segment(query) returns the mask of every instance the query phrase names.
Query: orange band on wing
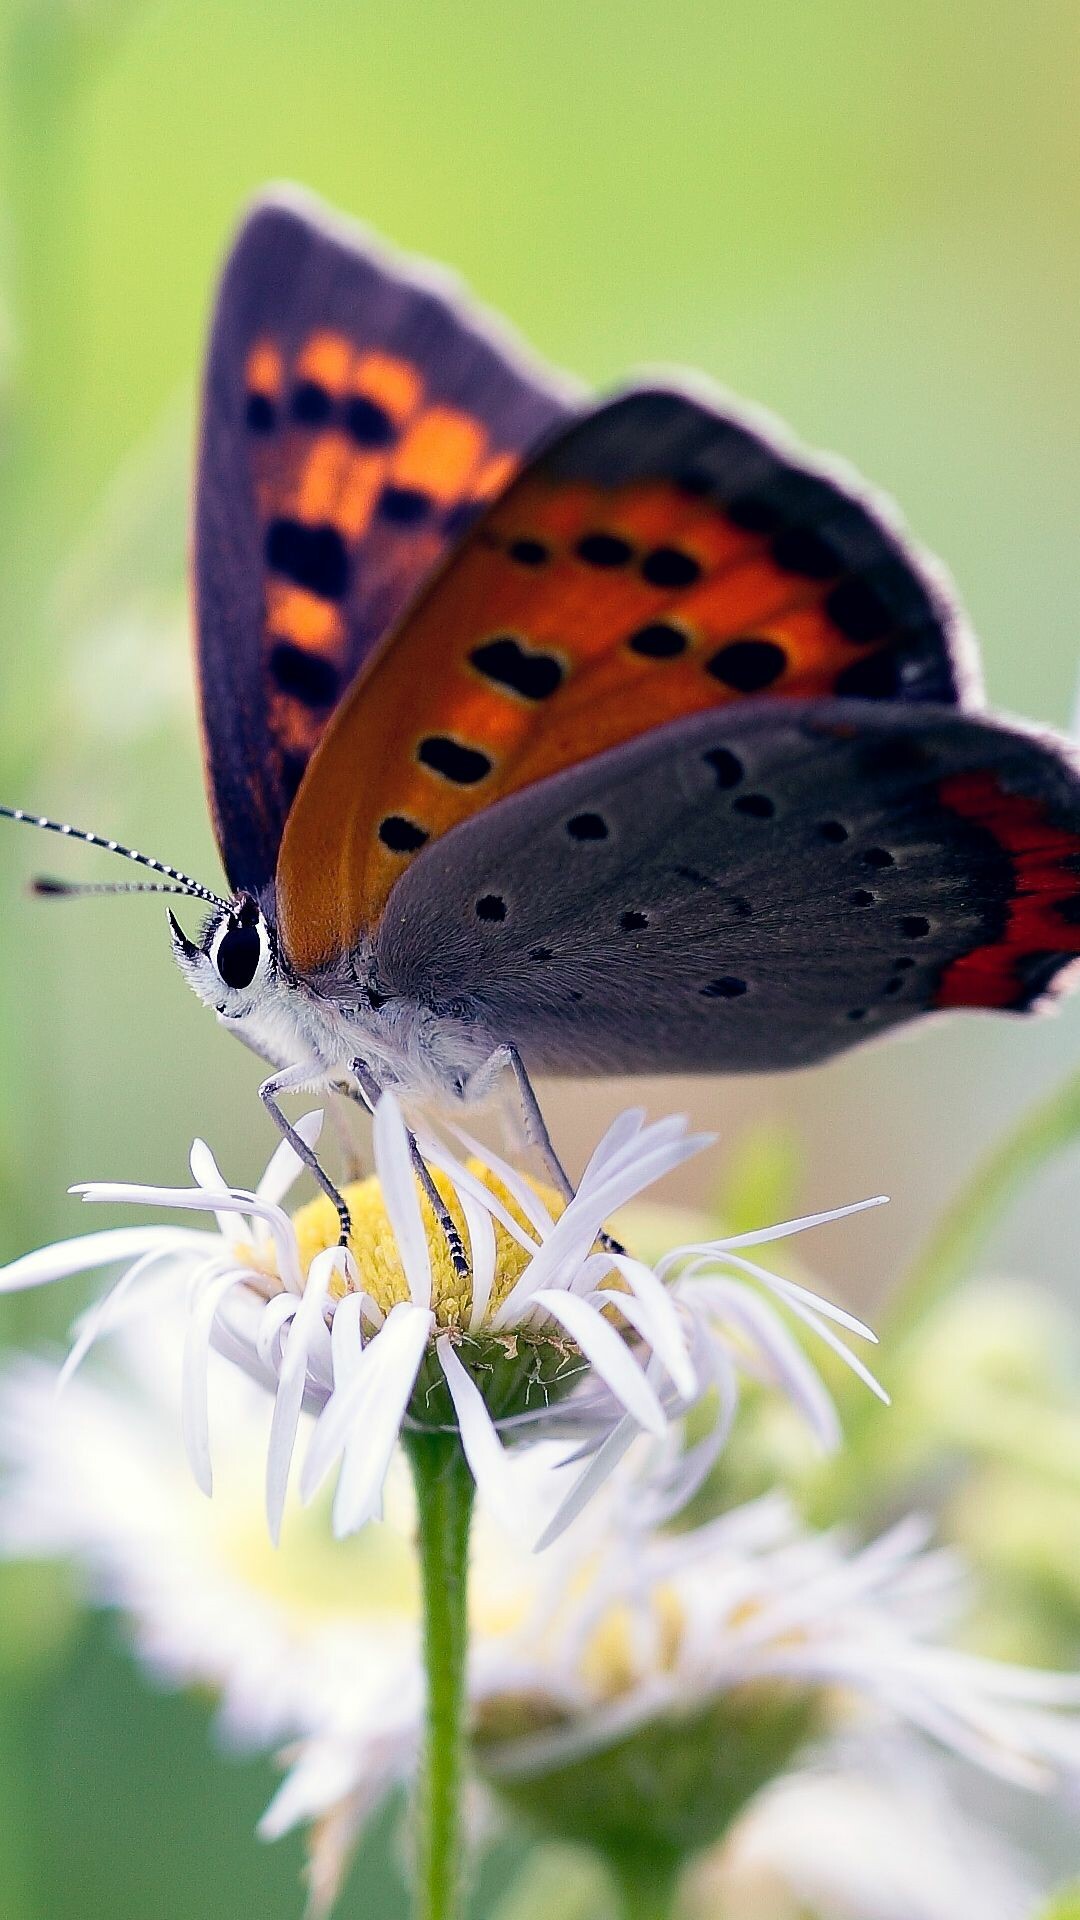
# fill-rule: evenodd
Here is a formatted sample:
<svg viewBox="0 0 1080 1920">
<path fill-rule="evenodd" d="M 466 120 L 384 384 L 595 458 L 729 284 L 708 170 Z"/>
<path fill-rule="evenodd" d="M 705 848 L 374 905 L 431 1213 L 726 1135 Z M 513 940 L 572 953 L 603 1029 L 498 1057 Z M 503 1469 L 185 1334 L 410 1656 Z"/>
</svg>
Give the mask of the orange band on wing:
<svg viewBox="0 0 1080 1920">
<path fill-rule="evenodd" d="M 1033 955 L 1080 953 L 1080 925 L 1062 910 L 1080 901 L 1080 836 L 1052 824 L 1042 803 L 1027 795 L 1009 792 L 990 773 L 975 773 L 947 779 L 937 791 L 945 806 L 989 830 L 1012 861 L 1015 887 L 1006 907 L 1006 924 L 1000 938 L 959 957 L 944 972 L 933 1003 L 940 1008 L 969 1006 L 1005 1009 L 1026 1005 L 1032 994 L 1022 964 Z"/>
<path fill-rule="evenodd" d="M 283 380 L 283 366 L 281 353 L 274 342 L 264 339 L 253 346 L 248 356 L 245 375 L 247 391 L 274 401 L 280 396 Z"/>
<path fill-rule="evenodd" d="M 296 371 L 299 379 L 315 382 L 333 396 L 340 396 L 345 390 L 354 353 L 351 342 L 344 336 L 329 332 L 320 332 L 311 336 L 305 343 L 297 359 Z"/>
</svg>

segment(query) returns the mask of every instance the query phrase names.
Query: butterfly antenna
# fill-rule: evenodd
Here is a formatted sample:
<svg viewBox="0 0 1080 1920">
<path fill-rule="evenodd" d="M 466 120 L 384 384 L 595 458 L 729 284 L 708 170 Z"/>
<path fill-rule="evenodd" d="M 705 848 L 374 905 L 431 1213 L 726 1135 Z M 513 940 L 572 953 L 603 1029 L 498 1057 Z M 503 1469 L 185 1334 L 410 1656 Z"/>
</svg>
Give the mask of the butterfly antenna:
<svg viewBox="0 0 1080 1920">
<path fill-rule="evenodd" d="M 90 883 L 70 882 L 53 876 L 35 875 L 30 882 L 31 891 L 40 897 L 63 898 L 132 894 L 167 894 L 188 897 L 191 890 L 183 885 L 165 882 L 125 883 Z"/>
<path fill-rule="evenodd" d="M 47 879 L 35 883 L 35 891 L 55 897 L 62 897 L 84 893 L 125 892 L 173 892 L 199 899 L 226 912 L 231 911 L 229 902 L 172 866 L 112 840 L 79 828 L 19 809 L 0 805 L 0 817 L 39 828 L 120 856 L 165 877 L 170 885 L 140 884 L 123 885 L 66 883 Z"/>
</svg>

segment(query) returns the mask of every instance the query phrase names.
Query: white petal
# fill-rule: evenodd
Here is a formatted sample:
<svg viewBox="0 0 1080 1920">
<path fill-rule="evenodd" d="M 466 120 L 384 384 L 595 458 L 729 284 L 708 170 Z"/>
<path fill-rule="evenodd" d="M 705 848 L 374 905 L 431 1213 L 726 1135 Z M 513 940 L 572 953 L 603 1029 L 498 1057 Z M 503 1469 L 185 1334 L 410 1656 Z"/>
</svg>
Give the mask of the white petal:
<svg viewBox="0 0 1080 1920">
<path fill-rule="evenodd" d="M 583 1187 L 640 1135 L 647 1116 L 645 1107 L 635 1107 L 622 1111 L 611 1124 L 593 1152 L 583 1172 L 578 1188 Z"/>
<path fill-rule="evenodd" d="M 627 1156 L 624 1163 L 605 1173 L 604 1178 L 588 1191 L 589 1209 L 600 1208 L 602 1220 L 680 1165 L 713 1143 L 714 1135 L 699 1134 L 669 1139 L 663 1138 L 637 1155 Z"/>
<path fill-rule="evenodd" d="M 445 1150 L 431 1134 L 417 1134 L 418 1143 L 425 1159 L 432 1168 L 442 1171 L 450 1177 L 463 1203 L 467 1193 L 484 1207 L 493 1219 L 497 1220 L 517 1243 L 530 1253 L 535 1251 L 537 1243 L 498 1197 L 474 1174 Z"/>
<path fill-rule="evenodd" d="M 659 1144 L 642 1145 L 639 1152 L 627 1154 L 626 1163 L 575 1195 L 491 1322 L 496 1331 L 520 1321 L 538 1289 L 558 1280 L 564 1270 L 581 1263 L 610 1214 L 654 1181 L 702 1149 L 712 1136 L 668 1137 L 672 1130 L 662 1121 L 642 1135 L 643 1142 L 660 1136 Z"/>
<path fill-rule="evenodd" d="M 334 1247 L 317 1255 L 311 1262 L 305 1291 L 296 1308 L 281 1359 L 278 1390 L 275 1398 L 267 1456 L 266 1496 L 269 1531 L 275 1545 L 279 1540 L 289 1473 L 308 1374 L 308 1357 L 317 1327 L 321 1326 L 331 1280 L 344 1264 L 344 1250 Z"/>
<path fill-rule="evenodd" d="M 220 1171 L 211 1149 L 201 1138 L 195 1137 L 189 1153 L 189 1165 L 194 1179 L 198 1187 L 211 1196 L 218 1196 L 231 1192 Z M 228 1214 L 217 1211 L 216 1216 L 219 1231 L 226 1239 L 231 1231 L 231 1223 Z"/>
<path fill-rule="evenodd" d="M 508 1457 L 498 1436 L 482 1394 L 455 1352 L 449 1336 L 442 1333 L 436 1343 L 436 1350 L 454 1405 L 462 1447 L 481 1496 L 497 1521 L 511 1536 L 531 1541 L 534 1534 L 520 1479 L 514 1476 Z"/>
<path fill-rule="evenodd" d="M 431 1302 L 431 1273 L 430 1256 L 408 1141 L 408 1135 L 399 1104 L 393 1094 L 385 1092 L 376 1105 L 373 1126 L 374 1157 L 384 1202 L 414 1306 L 427 1309 Z"/>
<path fill-rule="evenodd" d="M 408 1320 L 398 1322 L 401 1337 L 379 1357 L 379 1349 L 390 1331 L 390 1320 L 365 1350 L 365 1358 L 374 1354 L 379 1366 L 368 1365 L 366 1383 L 367 1391 L 362 1401 L 362 1424 L 357 1420 L 349 1434 L 333 1508 L 333 1527 L 338 1538 L 363 1526 L 380 1512 L 384 1483 L 418 1371 L 426 1349 L 431 1325 L 431 1316 L 412 1306 L 400 1306 L 393 1311 L 408 1314 Z"/>
<path fill-rule="evenodd" d="M 77 1237 L 24 1255 L 0 1269 L 0 1292 L 12 1292 L 35 1287 L 85 1271 L 91 1271 L 153 1252 L 194 1245 L 212 1253 L 216 1248 L 215 1236 L 169 1227 L 147 1227 L 108 1230 Z"/>
<path fill-rule="evenodd" d="M 331 1340 L 334 1387 L 337 1391 L 353 1376 L 362 1355 L 364 1346 L 361 1323 L 362 1297 L 356 1293 L 351 1293 L 337 1303 L 331 1326 Z"/>
<path fill-rule="evenodd" d="M 658 1265 L 658 1270 L 662 1273 L 688 1254 L 716 1252 L 761 1244 L 793 1235 L 888 1203 L 889 1196 L 878 1195 L 859 1202 L 796 1218 L 769 1227 L 753 1230 L 706 1243 L 691 1245 L 677 1249 L 666 1255 Z"/>
<path fill-rule="evenodd" d="M 511 1167 L 501 1156 L 476 1141 L 462 1128 L 454 1126 L 453 1131 L 468 1149 L 471 1155 L 480 1161 L 492 1175 L 504 1185 L 540 1240 L 552 1229 L 554 1222 L 552 1214 L 524 1176 Z"/>
<path fill-rule="evenodd" d="M 578 1190 L 580 1195 L 591 1204 L 596 1191 L 609 1182 L 639 1173 L 639 1185 L 649 1184 L 659 1175 L 646 1172 L 659 1155 L 689 1143 L 686 1117 L 681 1115 L 671 1115 L 648 1125 L 598 1162 L 595 1156 L 587 1168 Z M 697 1135 L 698 1147 L 713 1144 L 714 1135 Z"/>
<path fill-rule="evenodd" d="M 259 1837 L 271 1840 L 279 1838 L 299 1823 L 315 1820 L 329 1813 L 336 1804 L 348 1797 L 355 1786 L 356 1757 L 349 1742 L 327 1739 L 308 1741 L 301 1751 L 300 1761 L 285 1777 L 258 1823 Z"/>
<path fill-rule="evenodd" d="M 869 1368 L 847 1346 L 834 1332 L 821 1316 L 794 1299 L 788 1299 L 787 1304 L 790 1311 L 813 1331 L 870 1390 L 884 1405 L 888 1406 L 892 1403 L 889 1394 Z"/>
<path fill-rule="evenodd" d="M 654 1527 L 664 1525 L 680 1513 L 702 1486 L 730 1438 L 739 1404 L 739 1382 L 737 1370 L 729 1354 L 717 1347 L 712 1355 L 714 1383 L 717 1390 L 717 1413 L 709 1433 L 679 1456 L 665 1475 L 655 1494 L 650 1494 L 640 1516 L 642 1523 Z"/>
<path fill-rule="evenodd" d="M 497 1247 L 493 1223 L 489 1211 L 469 1194 L 459 1191 L 459 1199 L 464 1213 L 469 1239 L 472 1297 L 468 1331 L 475 1332 L 481 1328 L 488 1310 L 496 1271 Z"/>
<path fill-rule="evenodd" d="M 706 1271 L 725 1268 L 736 1273 L 747 1273 L 799 1315 L 799 1308 L 807 1308 L 815 1317 L 813 1324 L 817 1330 L 817 1315 L 830 1321 L 876 1346 L 878 1339 L 874 1330 L 844 1308 L 837 1308 L 821 1294 L 816 1294 L 807 1286 L 801 1286 L 757 1264 L 723 1248 L 712 1260 L 694 1261 L 694 1268 L 687 1271 Z"/>
<path fill-rule="evenodd" d="M 184 1444 L 196 1483 L 207 1496 L 212 1495 L 213 1483 L 209 1436 L 208 1399 L 208 1370 L 212 1326 L 223 1296 L 245 1276 L 241 1272 L 231 1269 L 223 1273 L 213 1273 L 201 1286 L 191 1309 L 186 1335 L 183 1362 L 181 1419 Z"/>
<path fill-rule="evenodd" d="M 549 1288 L 535 1295 L 535 1304 L 542 1307 L 563 1325 L 599 1374 L 632 1416 L 648 1431 L 661 1436 L 667 1429 L 667 1420 L 656 1393 L 615 1328 L 588 1303 L 573 1295 Z"/>
<path fill-rule="evenodd" d="M 543 1244 L 534 1254 L 498 1310 L 491 1318 L 491 1329 L 498 1331 L 523 1322 L 528 1316 L 537 1291 L 543 1287 L 557 1283 L 564 1272 L 574 1273 L 588 1256 L 604 1216 L 586 1216 L 578 1208 L 576 1200 L 570 1203 Z"/>
<path fill-rule="evenodd" d="M 241 1216 L 250 1215 L 264 1221 L 273 1236 L 281 1281 L 291 1292 L 302 1293 L 303 1285 L 295 1237 L 288 1217 L 281 1209 L 259 1202 L 254 1194 L 236 1188 L 227 1194 L 211 1197 L 199 1189 L 133 1186 L 116 1183 L 95 1182 L 77 1185 L 69 1189 L 86 1203 L 140 1204 Z"/>
<path fill-rule="evenodd" d="M 317 1420 L 301 1475 L 301 1498 L 311 1500 L 342 1450 L 370 1390 L 374 1390 L 385 1371 L 409 1380 L 402 1407 L 408 1400 L 432 1322 L 431 1313 L 401 1301 L 392 1308 L 382 1329 L 367 1343 L 353 1373 L 342 1389 L 334 1392 Z"/>
<path fill-rule="evenodd" d="M 850 1332 L 874 1345 L 879 1344 L 876 1331 L 854 1314 L 788 1278 L 757 1267 L 755 1263 L 740 1260 L 740 1265 L 768 1285 L 774 1293 L 793 1302 L 797 1300 L 825 1318 L 833 1321 Z M 726 1253 L 724 1259 L 730 1263 L 737 1257 Z"/>
<path fill-rule="evenodd" d="M 497 1330 L 514 1324 L 539 1288 L 558 1280 L 560 1272 L 583 1261 L 606 1219 L 653 1182 L 699 1152 L 709 1137 L 695 1134 L 691 1139 L 663 1140 L 654 1148 L 642 1148 L 640 1155 L 598 1181 L 596 1187 L 582 1188 L 571 1202 L 504 1301 L 492 1324 Z"/>
<path fill-rule="evenodd" d="M 256 1198 L 267 1204 L 280 1206 L 297 1178 L 304 1170 L 304 1165 L 287 1139 L 282 1139 L 272 1156 L 255 1190 Z M 322 1110 L 316 1109 L 301 1117 L 294 1124 L 295 1130 L 310 1148 L 314 1149 L 320 1137 L 324 1116 Z"/>
<path fill-rule="evenodd" d="M 549 1546 L 568 1528 L 599 1489 L 615 1470 L 629 1449 L 642 1433 L 639 1423 L 625 1415 L 614 1427 L 558 1506 L 553 1516 L 537 1540 L 536 1551 L 540 1552 Z"/>
<path fill-rule="evenodd" d="M 282 1292 L 274 1296 L 261 1307 L 255 1344 L 256 1355 L 262 1365 L 268 1369 L 276 1381 L 280 1362 L 279 1339 L 285 1326 L 293 1317 L 297 1310 L 300 1296 Z"/>
<path fill-rule="evenodd" d="M 721 1323 L 726 1319 L 747 1332 L 757 1352 L 797 1408 L 801 1410 L 825 1451 L 835 1451 L 842 1435 L 835 1405 L 820 1377 L 772 1308 L 736 1281 L 704 1280 L 690 1283 L 694 1293 L 705 1295 Z M 692 1296 L 689 1291 L 684 1296 L 690 1306 Z"/>
<path fill-rule="evenodd" d="M 57 1376 L 56 1392 L 61 1393 L 94 1345 L 121 1316 L 119 1311 L 130 1294 L 154 1268 L 178 1257 L 177 1249 L 155 1249 L 145 1254 L 127 1269 L 108 1292 L 80 1317 L 75 1338 Z"/>
<path fill-rule="evenodd" d="M 773 1226 L 729 1237 L 721 1243 L 729 1248 L 759 1244 L 800 1233 L 889 1203 L 889 1195 L 876 1195 L 857 1202 L 791 1219 Z"/>
<path fill-rule="evenodd" d="M 647 1308 L 652 1330 L 645 1335 L 668 1371 L 681 1397 L 687 1401 L 693 1397 L 696 1387 L 695 1371 L 688 1352 L 686 1339 L 672 1295 L 646 1264 L 628 1256 L 611 1254 L 611 1263 L 623 1276 L 640 1302 Z"/>
</svg>

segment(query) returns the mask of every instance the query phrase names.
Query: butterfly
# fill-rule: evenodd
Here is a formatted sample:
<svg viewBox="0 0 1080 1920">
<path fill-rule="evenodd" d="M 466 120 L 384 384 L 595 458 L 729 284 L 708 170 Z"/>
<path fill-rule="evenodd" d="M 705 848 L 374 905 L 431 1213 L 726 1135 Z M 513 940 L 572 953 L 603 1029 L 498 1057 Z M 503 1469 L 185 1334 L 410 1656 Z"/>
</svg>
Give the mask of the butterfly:
<svg viewBox="0 0 1080 1920">
<path fill-rule="evenodd" d="M 449 281 L 390 254 L 297 193 L 259 201 L 242 225 L 221 281 L 207 362 L 195 510 L 196 656 L 210 802 L 230 898 L 144 859 L 213 909 L 197 941 L 170 916 L 176 961 L 219 1020 L 274 1067 L 263 1102 L 349 1223 L 344 1202 L 278 1104 L 285 1092 L 339 1085 L 372 1103 L 386 1087 L 451 1105 L 483 1096 L 503 1072 L 516 1074 L 530 1133 L 569 1192 L 531 1088 L 533 1072 L 769 1071 L 805 1066 L 938 1008 L 1029 1009 L 1080 952 L 1080 774 L 1065 743 L 983 717 L 974 645 L 945 577 L 844 467 L 807 456 L 777 427 L 694 381 L 634 387 L 596 405 L 538 365 Z M 416 1165 L 460 1264 L 467 1258 L 417 1150 Z"/>
</svg>

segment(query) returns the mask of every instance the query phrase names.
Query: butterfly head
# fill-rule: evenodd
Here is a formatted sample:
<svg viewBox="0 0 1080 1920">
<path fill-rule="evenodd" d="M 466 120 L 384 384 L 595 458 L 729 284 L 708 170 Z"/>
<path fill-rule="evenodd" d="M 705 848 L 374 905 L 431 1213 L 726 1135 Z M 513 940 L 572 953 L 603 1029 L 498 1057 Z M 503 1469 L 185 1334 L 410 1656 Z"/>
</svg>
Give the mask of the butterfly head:
<svg viewBox="0 0 1080 1920">
<path fill-rule="evenodd" d="M 170 910 L 169 917 L 171 941 L 176 962 L 198 996 L 225 1020 L 238 1020 L 250 1013 L 272 993 L 278 974 L 276 943 L 268 921 L 252 894 L 240 894 L 232 901 L 214 908 L 197 943 L 189 939 Z"/>
</svg>

